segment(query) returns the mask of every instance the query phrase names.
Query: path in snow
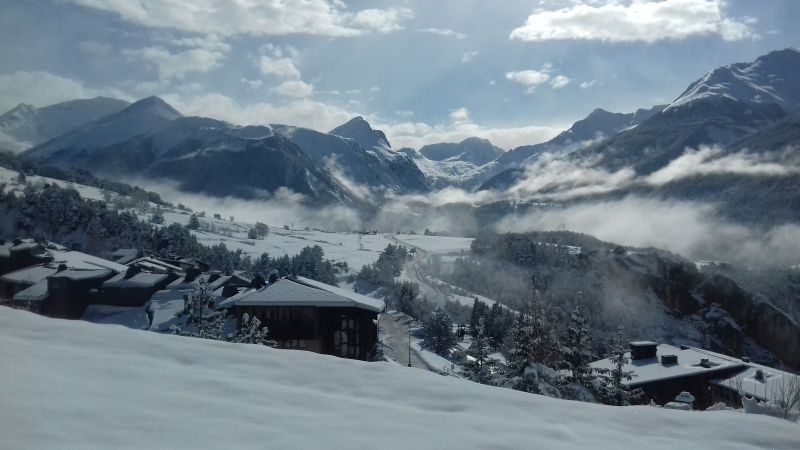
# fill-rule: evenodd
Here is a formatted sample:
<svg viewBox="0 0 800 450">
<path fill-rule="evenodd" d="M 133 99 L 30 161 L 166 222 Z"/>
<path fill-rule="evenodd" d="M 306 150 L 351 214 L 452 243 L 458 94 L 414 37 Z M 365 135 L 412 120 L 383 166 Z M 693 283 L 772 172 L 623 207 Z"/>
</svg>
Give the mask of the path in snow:
<svg viewBox="0 0 800 450">
<path fill-rule="evenodd" d="M 395 312 L 390 313 L 385 313 L 380 315 L 379 325 L 382 333 L 382 340 L 384 344 L 384 351 L 387 356 L 403 366 L 407 366 L 409 362 L 409 338 L 408 329 L 410 322 L 408 316 Z M 419 356 L 416 350 L 412 348 L 410 354 L 410 358 L 411 367 L 420 368 L 433 371 L 428 364 Z"/>
</svg>

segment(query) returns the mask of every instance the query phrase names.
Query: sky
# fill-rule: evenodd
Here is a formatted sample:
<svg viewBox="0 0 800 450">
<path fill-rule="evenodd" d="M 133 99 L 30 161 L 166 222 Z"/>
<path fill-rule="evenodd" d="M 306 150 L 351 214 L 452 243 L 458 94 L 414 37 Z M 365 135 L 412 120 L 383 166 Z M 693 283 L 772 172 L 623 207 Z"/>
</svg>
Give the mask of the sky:
<svg viewBox="0 0 800 450">
<path fill-rule="evenodd" d="M 470 136 L 485 137 L 504 149 L 545 141 L 599 107 L 619 113 L 671 102 L 692 82 L 717 66 L 752 60 L 768 51 L 800 46 L 800 2 L 791 0 L 750 1 L 742 0 L 566 0 L 488 2 L 481 0 L 354 0 L 19 0 L 0 3 L 0 113 L 22 102 L 42 106 L 66 100 L 104 95 L 132 101 L 157 94 L 185 114 L 207 116 L 239 124 L 285 123 L 327 131 L 359 114 L 385 132 L 394 148 L 460 140 Z"/>
</svg>

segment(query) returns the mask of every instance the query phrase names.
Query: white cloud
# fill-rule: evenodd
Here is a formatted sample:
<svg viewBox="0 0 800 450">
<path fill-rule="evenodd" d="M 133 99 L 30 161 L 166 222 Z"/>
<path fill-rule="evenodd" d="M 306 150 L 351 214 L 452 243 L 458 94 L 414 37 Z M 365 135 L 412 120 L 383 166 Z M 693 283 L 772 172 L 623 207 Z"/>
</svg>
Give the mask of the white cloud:
<svg viewBox="0 0 800 450">
<path fill-rule="evenodd" d="M 490 140 L 494 144 L 502 148 L 509 149 L 524 145 L 539 143 L 550 139 L 565 129 L 565 125 L 513 127 L 498 128 L 483 126 L 473 123 L 463 123 L 447 125 L 432 125 L 422 122 L 381 123 L 377 122 L 373 125 L 384 131 L 394 148 L 408 147 L 420 149 L 423 145 L 440 142 L 459 142 L 469 137 L 478 137 Z"/>
<path fill-rule="evenodd" d="M 283 48 L 271 44 L 267 44 L 261 48 L 262 54 L 258 60 L 258 67 L 263 76 L 275 76 L 281 78 L 299 79 L 301 75 L 295 64 L 298 54 L 296 50 L 290 46 Z"/>
<path fill-rule="evenodd" d="M 661 40 L 677 40 L 697 36 L 720 35 L 726 42 L 758 37 L 750 25 L 755 21 L 751 18 L 736 19 L 728 17 L 725 10 L 726 2 L 722 0 L 667 0 L 655 1 L 633 0 L 629 2 L 612 1 L 600 4 L 596 2 L 581 2 L 556 10 L 539 10 L 530 15 L 524 25 L 511 31 L 510 38 L 526 41 L 571 40 L 597 40 L 609 42 L 627 42 L 640 41 L 650 43 Z"/>
<path fill-rule="evenodd" d="M 461 124 L 470 122 L 469 113 L 468 108 L 463 107 L 450 111 L 449 117 L 454 124 Z"/>
<path fill-rule="evenodd" d="M 111 46 L 109 44 L 91 40 L 83 41 L 78 43 L 78 46 L 81 51 L 89 55 L 100 56 L 104 56 L 111 50 Z"/>
<path fill-rule="evenodd" d="M 547 62 L 540 70 L 532 69 L 506 72 L 505 77 L 508 80 L 527 87 L 526 93 L 530 94 L 534 93 L 536 88 L 541 85 L 549 83 L 552 89 L 560 89 L 566 87 L 571 81 L 568 77 L 559 74 L 553 75 L 553 66 Z"/>
<path fill-rule="evenodd" d="M 526 92 L 530 93 L 534 92 L 535 88 L 550 81 L 551 77 L 547 69 L 540 70 L 528 69 L 530 70 L 514 71 L 510 71 L 505 74 L 506 79 L 524 86 L 528 88 Z"/>
<path fill-rule="evenodd" d="M 471 61 L 480 53 L 476 50 L 471 50 L 469 51 L 468 51 L 463 54 L 461 59 L 462 63 L 466 63 Z"/>
<path fill-rule="evenodd" d="M 800 173 L 800 156 L 796 156 L 796 149 L 788 149 L 784 152 L 749 153 L 744 151 L 725 155 L 720 147 L 701 146 L 697 149 L 688 149 L 680 156 L 661 169 L 653 173 L 646 178 L 646 182 L 655 185 L 661 185 L 677 179 L 704 174 L 724 173 L 746 175 L 765 175 L 778 176 Z"/>
<path fill-rule="evenodd" d="M 260 88 L 263 83 L 263 81 L 259 79 L 252 80 L 244 78 L 242 78 L 239 80 L 249 88 L 252 89 L 256 89 Z"/>
<path fill-rule="evenodd" d="M 267 103 L 259 103 L 247 105 L 241 104 L 229 97 L 216 93 L 210 93 L 191 96 L 168 94 L 161 96 L 169 103 L 186 115 L 197 115 L 215 118 L 242 125 L 257 124 L 280 123 L 312 128 L 318 130 L 330 130 L 361 114 L 376 128 L 383 130 L 394 148 L 408 147 L 419 148 L 426 144 L 441 142 L 458 142 L 469 137 L 475 136 L 487 139 L 502 148 L 513 148 L 521 145 L 532 144 L 546 141 L 565 129 L 566 125 L 514 127 L 504 128 L 485 127 L 474 123 L 463 123 L 443 125 L 432 125 L 421 122 L 399 122 L 387 121 L 364 113 L 358 109 L 351 109 L 308 99 L 296 99 L 282 105 Z"/>
<path fill-rule="evenodd" d="M 116 14 L 123 20 L 148 27 L 197 33 L 214 33 L 222 36 L 247 35 L 255 36 L 305 34 L 340 37 L 362 35 L 372 31 L 386 32 L 402 28 L 400 22 L 412 16 L 412 11 L 406 8 L 369 9 L 352 13 L 341 0 L 267 1 L 187 0 L 70 0 L 76 4 Z"/>
<path fill-rule="evenodd" d="M 19 71 L 8 74 L 0 75 L 0 113 L 7 111 L 20 103 L 27 103 L 40 107 L 64 101 L 82 98 L 90 98 L 98 96 L 107 96 L 127 100 L 132 100 L 126 94 L 116 89 L 110 88 L 95 89 L 87 87 L 80 81 L 56 75 L 42 71 Z"/>
<path fill-rule="evenodd" d="M 307 99 L 293 100 L 285 104 L 279 105 L 261 102 L 247 105 L 241 104 L 228 96 L 217 93 L 206 93 L 195 95 L 166 94 L 162 96 L 167 102 L 186 115 L 196 115 L 220 119 L 242 125 L 254 125 L 274 123 L 280 123 L 312 128 L 319 130 L 330 130 L 360 114 L 355 111 L 350 111 L 337 106 Z"/>
<path fill-rule="evenodd" d="M 305 83 L 301 80 L 289 80 L 282 83 L 273 89 L 275 93 L 283 97 L 303 98 L 311 96 L 313 92 L 313 85 Z"/>
<path fill-rule="evenodd" d="M 358 12 L 352 19 L 351 24 L 361 28 L 375 31 L 381 33 L 386 33 L 404 28 L 402 22 L 413 17 L 413 12 L 407 8 L 391 8 L 386 10 L 376 9 L 366 9 Z"/>
<path fill-rule="evenodd" d="M 267 55 L 262 55 L 259 60 L 258 66 L 262 74 L 266 76 L 273 75 L 282 78 L 300 78 L 300 73 L 291 60 L 287 58 L 274 58 Z"/>
<path fill-rule="evenodd" d="M 597 79 L 593 79 L 589 81 L 585 81 L 580 84 L 580 88 L 586 90 L 584 89 L 588 89 L 592 87 L 598 83 L 598 81 Z"/>
<path fill-rule="evenodd" d="M 550 84 L 553 89 L 560 89 L 567 86 L 570 82 L 569 78 L 563 75 L 557 75 L 551 80 Z"/>
<path fill-rule="evenodd" d="M 187 74 L 195 72 L 201 73 L 208 72 L 221 66 L 221 62 L 225 56 L 223 52 L 215 50 L 210 50 L 203 48 L 194 48 L 174 53 L 162 46 L 152 46 L 139 49 L 126 49 L 122 52 L 132 61 L 140 61 L 153 66 L 158 73 L 160 79 L 183 79 Z"/>
<path fill-rule="evenodd" d="M 451 29 L 435 28 L 429 28 L 425 29 L 417 29 L 414 31 L 425 33 L 435 34 L 448 37 L 452 37 L 458 39 L 465 39 L 466 35 L 463 33 L 457 32 Z"/>
</svg>

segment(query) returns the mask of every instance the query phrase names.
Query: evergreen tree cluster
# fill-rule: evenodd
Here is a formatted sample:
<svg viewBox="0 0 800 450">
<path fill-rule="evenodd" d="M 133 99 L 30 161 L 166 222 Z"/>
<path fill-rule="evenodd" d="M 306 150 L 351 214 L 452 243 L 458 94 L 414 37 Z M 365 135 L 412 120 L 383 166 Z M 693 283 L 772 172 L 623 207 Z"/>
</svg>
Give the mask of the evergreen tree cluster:
<svg viewBox="0 0 800 450">
<path fill-rule="evenodd" d="M 389 244 L 381 253 L 377 261 L 370 265 L 364 265 L 357 276 L 357 280 L 367 282 L 374 285 L 388 287 L 394 282 L 394 278 L 400 275 L 410 254 L 405 246 Z"/>
<path fill-rule="evenodd" d="M 0 166 L 17 171 L 24 175 L 35 175 L 97 188 L 117 193 L 122 196 L 128 197 L 138 202 L 150 202 L 158 205 L 173 206 L 162 199 L 157 193 L 124 183 L 107 180 L 97 177 L 87 170 L 79 168 L 62 168 L 48 165 L 40 161 L 33 161 L 5 151 L 0 151 Z"/>
</svg>

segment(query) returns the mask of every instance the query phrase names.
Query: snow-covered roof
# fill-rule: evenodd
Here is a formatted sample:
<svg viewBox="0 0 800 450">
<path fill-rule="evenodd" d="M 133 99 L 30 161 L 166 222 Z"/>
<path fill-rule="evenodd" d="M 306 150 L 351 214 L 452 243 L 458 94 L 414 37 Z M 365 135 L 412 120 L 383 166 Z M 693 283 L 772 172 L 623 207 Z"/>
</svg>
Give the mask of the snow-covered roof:
<svg viewBox="0 0 800 450">
<path fill-rule="evenodd" d="M 102 285 L 103 288 L 118 288 L 141 287 L 150 288 L 155 286 L 165 280 L 169 276 L 165 274 L 155 273 L 140 272 L 129 278 L 125 278 L 125 273 L 121 273 L 106 281 Z"/>
<path fill-rule="evenodd" d="M 37 302 L 45 300 L 49 294 L 47 278 L 45 278 L 37 282 L 25 289 L 17 293 L 13 297 L 13 301 L 18 302 Z"/>
<path fill-rule="evenodd" d="M 156 270 L 172 272 L 183 272 L 182 268 L 151 257 L 141 257 L 127 264 L 130 266 L 133 265 L 138 265 L 144 268 L 152 270 Z"/>
<path fill-rule="evenodd" d="M 119 249 L 112 253 L 112 257 L 114 261 L 120 264 L 127 264 L 135 260 L 138 256 L 138 250 L 133 248 L 122 248 L 124 249 Z"/>
<path fill-rule="evenodd" d="M 355 307 L 380 312 L 384 309 L 384 302 L 311 280 L 299 276 L 297 280 L 282 279 L 273 284 L 257 290 L 251 290 L 233 297 L 224 303 L 228 304 L 233 303 L 240 306 L 306 306 L 329 307 Z M 235 297 L 239 298 L 235 300 L 231 300 Z"/>
<path fill-rule="evenodd" d="M 362 305 L 368 309 L 373 309 L 379 312 L 383 311 L 385 307 L 384 302 L 352 291 L 335 286 L 330 285 L 314 280 L 299 276 L 295 279 L 301 283 L 309 286 L 342 296 Z"/>
<path fill-rule="evenodd" d="M 134 329 L 148 329 L 150 325 L 150 321 L 147 313 L 143 307 L 128 307 L 105 305 L 88 305 L 85 310 L 81 318 L 82 320 L 98 324 L 109 324 L 120 325 Z"/>
<path fill-rule="evenodd" d="M 633 372 L 634 378 L 627 383 L 630 387 L 655 381 L 683 377 L 741 367 L 745 367 L 743 361 L 699 349 L 688 347 L 680 348 L 665 344 L 658 344 L 657 349 L 657 357 L 651 358 L 634 360 L 630 359 L 630 353 L 626 353 L 628 361 L 623 370 Z M 613 369 L 615 364 L 609 359 L 603 359 L 590 364 L 594 369 Z M 678 364 L 662 364 L 660 358 L 664 355 L 676 355 Z M 703 360 L 707 360 L 704 364 L 700 364 Z"/>
<path fill-rule="evenodd" d="M 57 265 L 64 264 L 71 269 L 83 269 L 87 270 L 94 269 L 108 269 L 118 273 L 125 272 L 128 268 L 127 266 L 108 260 L 77 251 L 68 251 L 48 249 L 48 253 L 54 257 L 52 264 Z"/>
<path fill-rule="evenodd" d="M 73 280 L 83 280 L 101 278 L 107 277 L 113 273 L 111 270 L 104 269 L 90 270 L 68 269 L 57 273 L 51 276 L 51 278 L 67 278 Z"/>
<path fill-rule="evenodd" d="M 9 283 L 31 285 L 49 277 L 57 272 L 57 268 L 53 266 L 40 264 L 8 273 L 4 275 L 0 276 L 0 280 Z"/>
</svg>

